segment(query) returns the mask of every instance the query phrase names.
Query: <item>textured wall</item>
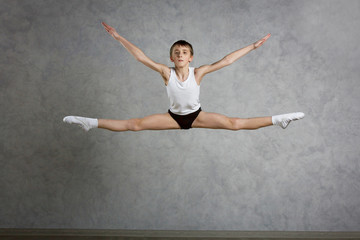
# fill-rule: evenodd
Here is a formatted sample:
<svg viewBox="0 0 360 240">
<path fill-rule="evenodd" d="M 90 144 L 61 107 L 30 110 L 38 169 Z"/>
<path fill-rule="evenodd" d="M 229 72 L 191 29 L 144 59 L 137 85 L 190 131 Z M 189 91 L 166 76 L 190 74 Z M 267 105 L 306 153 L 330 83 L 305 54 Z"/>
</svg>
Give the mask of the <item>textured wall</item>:
<svg viewBox="0 0 360 240">
<path fill-rule="evenodd" d="M 217 230 L 317 230 L 349 231 L 360 229 L 360 167 L 359 163 L 360 117 L 359 47 L 360 1 L 354 1 L 263 1 L 212 1 L 208 0 L 186 1 L 72 1 L 34 0 L 18 1 L 0 0 L 0 159 L 0 228 L 83 228 Z M 201 97 L 203 110 L 241 117 L 249 117 L 302 111 L 308 114 L 304 120 L 292 124 L 285 130 L 275 127 L 252 131 L 233 132 L 218 130 L 193 129 L 188 131 L 155 131 L 118 133 L 96 130 L 85 133 L 76 127 L 62 124 L 65 114 L 124 119 L 166 112 L 169 104 L 161 77 L 139 63 L 105 32 L 100 21 L 106 21 L 156 61 L 171 65 L 167 51 L 174 40 L 185 39 L 193 43 L 195 54 L 194 66 L 215 62 L 230 52 L 251 43 L 270 32 L 272 36 L 265 45 L 227 68 L 207 76 L 203 81 Z"/>
</svg>

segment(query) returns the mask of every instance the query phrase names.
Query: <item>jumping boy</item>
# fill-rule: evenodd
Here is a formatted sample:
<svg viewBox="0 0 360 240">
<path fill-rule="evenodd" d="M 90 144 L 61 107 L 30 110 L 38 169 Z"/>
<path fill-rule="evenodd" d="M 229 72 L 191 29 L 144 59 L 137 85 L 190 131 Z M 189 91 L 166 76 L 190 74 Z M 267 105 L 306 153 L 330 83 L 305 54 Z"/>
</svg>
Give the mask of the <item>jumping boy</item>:
<svg viewBox="0 0 360 240">
<path fill-rule="evenodd" d="M 173 44 L 170 50 L 170 60 L 174 63 L 174 67 L 171 68 L 165 65 L 155 62 L 147 56 L 136 46 L 118 34 L 114 28 L 102 22 L 105 29 L 114 39 L 118 41 L 140 62 L 146 66 L 158 72 L 162 77 L 166 86 L 167 92 L 170 102 L 170 108 L 167 113 L 151 115 L 143 118 L 124 120 L 116 120 L 87 118 L 75 116 L 68 116 L 63 119 L 64 122 L 78 125 L 87 131 L 93 128 L 101 128 L 113 131 L 130 131 L 153 130 L 183 129 L 198 128 L 222 129 L 233 130 L 251 130 L 273 125 L 277 125 L 285 129 L 291 121 L 302 119 L 305 113 L 299 112 L 273 116 L 252 118 L 245 119 L 239 118 L 232 118 L 216 113 L 210 113 L 202 111 L 199 99 L 200 89 L 200 84 L 205 75 L 218 70 L 231 64 L 251 51 L 260 47 L 271 36 L 269 34 L 260 40 L 248 46 L 235 51 L 227 55 L 222 59 L 210 65 L 204 65 L 197 68 L 189 67 L 190 63 L 193 59 L 193 49 L 190 43 L 183 40 L 178 41 Z"/>
</svg>

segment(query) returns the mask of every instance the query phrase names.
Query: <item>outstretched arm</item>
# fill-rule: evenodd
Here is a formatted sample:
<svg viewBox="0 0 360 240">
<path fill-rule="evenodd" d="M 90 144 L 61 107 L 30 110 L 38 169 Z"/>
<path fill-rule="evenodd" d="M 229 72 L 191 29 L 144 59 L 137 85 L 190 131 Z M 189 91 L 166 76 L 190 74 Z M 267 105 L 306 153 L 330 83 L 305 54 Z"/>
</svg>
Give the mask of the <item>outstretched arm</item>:
<svg viewBox="0 0 360 240">
<path fill-rule="evenodd" d="M 196 75 L 199 82 L 200 82 L 203 77 L 207 74 L 218 70 L 231 64 L 247 54 L 251 51 L 256 49 L 262 45 L 271 35 L 270 33 L 263 38 L 252 44 L 248 46 L 235 51 L 227 55 L 222 59 L 210 65 L 205 65 L 200 67 L 196 69 Z"/>
<path fill-rule="evenodd" d="M 164 79 L 164 80 L 168 80 L 168 79 L 170 75 L 170 68 L 165 65 L 158 63 L 155 62 L 144 54 L 143 51 L 123 37 L 118 34 L 114 28 L 110 26 L 103 22 L 102 23 L 102 24 L 107 32 L 116 40 L 120 42 L 135 58 L 138 61 L 142 63 L 148 67 L 160 73 Z"/>
</svg>

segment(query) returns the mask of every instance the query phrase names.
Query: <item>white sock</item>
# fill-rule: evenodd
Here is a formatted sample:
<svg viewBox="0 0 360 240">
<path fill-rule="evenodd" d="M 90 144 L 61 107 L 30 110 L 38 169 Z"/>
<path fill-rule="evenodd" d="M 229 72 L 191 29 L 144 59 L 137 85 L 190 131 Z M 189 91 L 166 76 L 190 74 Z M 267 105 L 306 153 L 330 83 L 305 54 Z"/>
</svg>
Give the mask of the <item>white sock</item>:
<svg viewBox="0 0 360 240">
<path fill-rule="evenodd" d="M 76 116 L 66 116 L 63 120 L 63 122 L 71 124 L 76 124 L 80 126 L 80 127 L 86 131 L 88 131 L 93 128 L 97 128 L 98 126 L 98 120 L 93 118 L 88 118 Z"/>
<path fill-rule="evenodd" d="M 289 125 L 291 121 L 293 121 L 298 120 L 304 118 L 305 114 L 302 112 L 298 112 L 294 113 L 284 114 L 280 115 L 272 116 L 272 121 L 273 125 L 276 125 L 281 127 L 284 129 Z"/>
</svg>

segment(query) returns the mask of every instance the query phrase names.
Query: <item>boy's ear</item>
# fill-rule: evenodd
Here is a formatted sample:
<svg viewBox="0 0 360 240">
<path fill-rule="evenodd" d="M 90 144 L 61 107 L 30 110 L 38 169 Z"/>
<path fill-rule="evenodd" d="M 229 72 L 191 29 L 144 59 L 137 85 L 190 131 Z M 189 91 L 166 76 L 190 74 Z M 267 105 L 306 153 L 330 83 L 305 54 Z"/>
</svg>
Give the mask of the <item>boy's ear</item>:
<svg viewBox="0 0 360 240">
<path fill-rule="evenodd" d="M 189 60 L 189 62 L 192 62 L 193 60 L 193 56 L 191 56 Z"/>
<path fill-rule="evenodd" d="M 175 61 L 171 58 L 173 57 L 170 57 L 171 62 L 173 62 Z"/>
</svg>

